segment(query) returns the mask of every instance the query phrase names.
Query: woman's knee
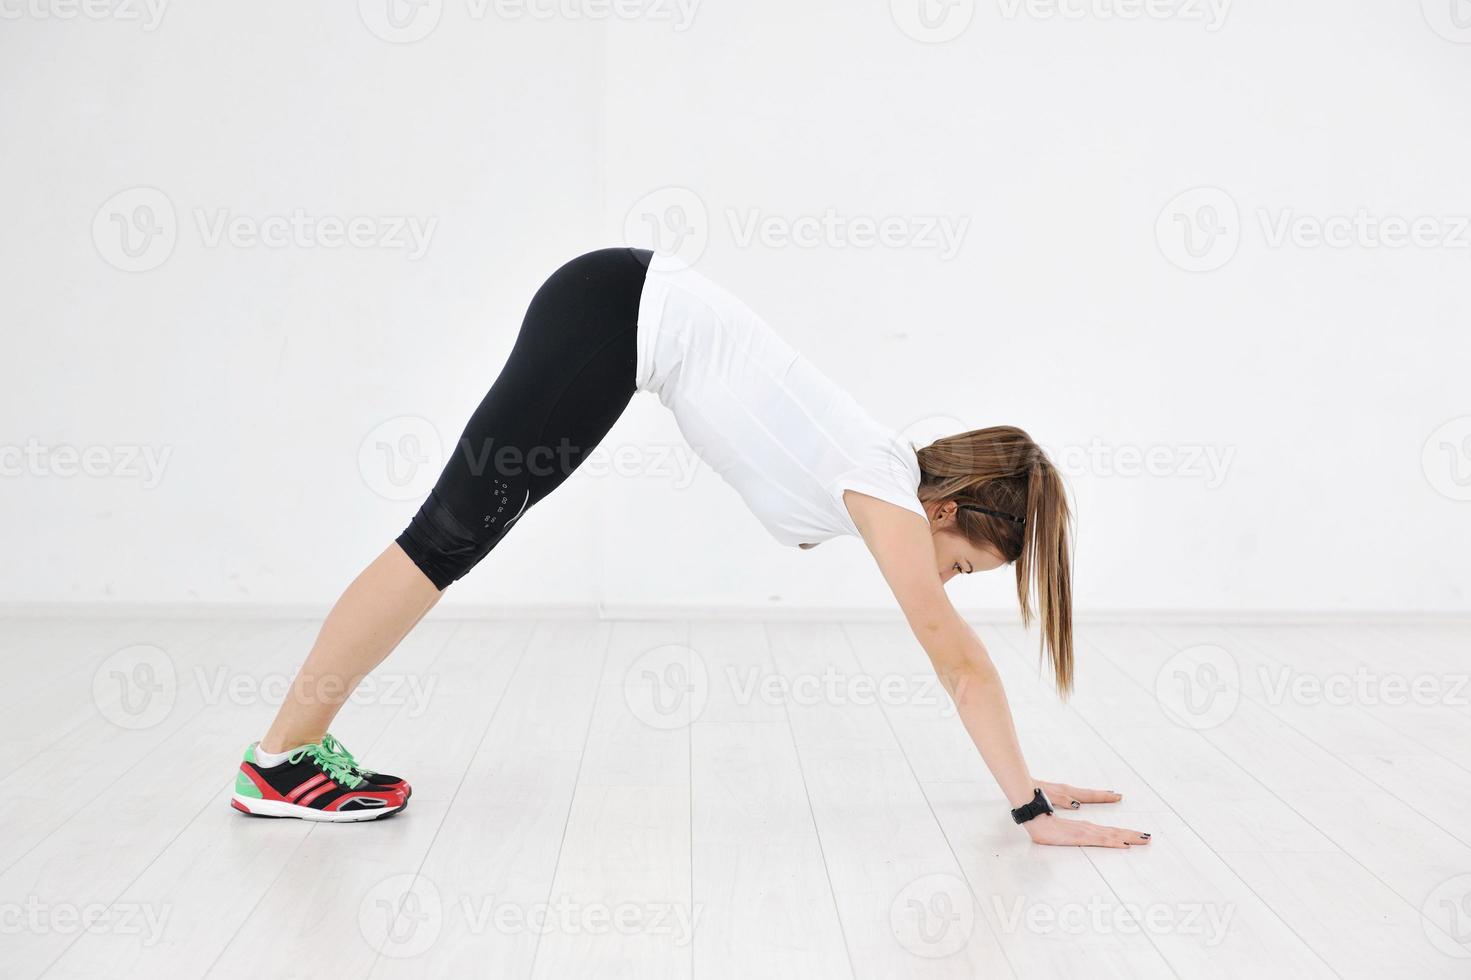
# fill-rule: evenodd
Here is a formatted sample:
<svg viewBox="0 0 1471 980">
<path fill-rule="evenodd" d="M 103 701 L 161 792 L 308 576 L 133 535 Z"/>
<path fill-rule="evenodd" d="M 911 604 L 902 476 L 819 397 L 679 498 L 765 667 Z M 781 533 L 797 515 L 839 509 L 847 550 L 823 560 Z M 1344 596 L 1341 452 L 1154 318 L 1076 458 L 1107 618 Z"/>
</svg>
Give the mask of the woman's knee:
<svg viewBox="0 0 1471 980">
<path fill-rule="evenodd" d="M 513 495 L 510 484 L 504 484 L 492 499 L 484 515 L 458 517 L 444 502 L 436 490 L 432 492 L 396 541 L 409 557 L 438 589 L 442 590 L 469 572 L 495 545 L 524 510 L 529 492 L 521 499 L 520 507 L 512 510 Z"/>
</svg>

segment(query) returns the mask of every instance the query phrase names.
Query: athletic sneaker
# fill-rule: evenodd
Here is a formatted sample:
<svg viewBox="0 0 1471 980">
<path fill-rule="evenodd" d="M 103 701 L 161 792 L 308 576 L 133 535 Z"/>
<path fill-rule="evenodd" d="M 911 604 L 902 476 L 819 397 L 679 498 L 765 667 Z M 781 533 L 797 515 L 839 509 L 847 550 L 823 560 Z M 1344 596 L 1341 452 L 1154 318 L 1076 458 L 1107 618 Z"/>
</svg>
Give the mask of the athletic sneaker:
<svg viewBox="0 0 1471 980">
<path fill-rule="evenodd" d="M 247 748 L 236 778 L 231 807 L 250 815 L 338 822 L 374 820 L 395 813 L 407 806 L 407 795 L 401 790 L 379 788 L 355 773 L 349 760 L 318 743 L 301 746 L 291 752 L 285 761 L 271 768 L 256 765 L 256 742 Z"/>
<path fill-rule="evenodd" d="M 362 777 L 375 788 L 380 790 L 395 789 L 402 791 L 406 799 L 412 795 L 412 789 L 409 783 L 400 777 L 372 771 L 361 766 L 347 749 L 328 732 L 322 739 L 322 745 L 332 753 L 342 756 L 350 765 L 354 773 Z"/>
</svg>

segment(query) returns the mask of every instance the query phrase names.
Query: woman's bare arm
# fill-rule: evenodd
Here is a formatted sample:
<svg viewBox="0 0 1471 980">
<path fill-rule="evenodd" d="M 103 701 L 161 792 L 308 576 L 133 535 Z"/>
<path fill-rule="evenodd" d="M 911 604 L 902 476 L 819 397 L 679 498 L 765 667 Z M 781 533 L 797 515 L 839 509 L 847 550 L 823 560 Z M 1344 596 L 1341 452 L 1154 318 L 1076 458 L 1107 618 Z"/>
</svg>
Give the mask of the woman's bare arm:
<svg viewBox="0 0 1471 980">
<path fill-rule="evenodd" d="M 1027 769 L 1000 677 L 982 641 L 952 606 L 937 572 L 930 527 L 922 517 L 901 507 L 852 490 L 845 492 L 845 500 L 864 539 L 895 596 L 914 635 L 928 655 L 941 682 L 954 701 L 959 716 L 983 760 L 1014 809 L 1032 800 L 1034 788 L 1042 785 Z M 1094 845 L 1119 847 L 1147 843 L 1148 836 L 1135 831 L 1044 815 L 1023 825 L 1037 843 Z"/>
</svg>

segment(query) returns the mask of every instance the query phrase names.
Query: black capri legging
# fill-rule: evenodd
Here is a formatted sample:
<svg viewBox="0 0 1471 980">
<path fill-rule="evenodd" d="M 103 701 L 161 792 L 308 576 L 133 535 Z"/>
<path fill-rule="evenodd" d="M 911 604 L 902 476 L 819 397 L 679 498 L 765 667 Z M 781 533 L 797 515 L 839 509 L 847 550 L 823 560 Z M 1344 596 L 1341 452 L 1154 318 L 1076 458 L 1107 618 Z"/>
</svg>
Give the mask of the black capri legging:
<svg viewBox="0 0 1471 980">
<path fill-rule="evenodd" d="M 509 358 L 465 428 L 437 482 L 397 543 L 440 591 L 463 576 L 490 551 L 523 514 L 562 483 L 596 447 L 625 409 L 635 391 L 638 305 L 651 252 L 619 246 L 587 253 L 559 267 L 534 294 Z"/>
</svg>

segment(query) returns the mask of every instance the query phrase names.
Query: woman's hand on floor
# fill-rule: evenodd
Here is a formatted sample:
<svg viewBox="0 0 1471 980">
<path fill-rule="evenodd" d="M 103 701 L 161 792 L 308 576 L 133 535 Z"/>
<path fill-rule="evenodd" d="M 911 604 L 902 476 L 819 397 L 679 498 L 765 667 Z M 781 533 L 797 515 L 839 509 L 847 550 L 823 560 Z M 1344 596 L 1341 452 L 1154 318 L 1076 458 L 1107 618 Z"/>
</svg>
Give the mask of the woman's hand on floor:
<svg viewBox="0 0 1471 980">
<path fill-rule="evenodd" d="M 1055 809 L 1079 809 L 1083 803 L 1115 803 L 1122 799 L 1121 794 L 1113 791 L 1082 788 L 1066 784 L 1040 781 L 1035 784 L 1042 789 Z"/>
<path fill-rule="evenodd" d="M 1022 825 L 1035 843 L 1047 845 L 1076 846 L 1093 846 L 1119 848 L 1149 844 L 1150 834 L 1127 829 L 1095 824 L 1086 821 L 1063 818 L 1053 814 L 1043 814 L 1028 821 Z"/>
<path fill-rule="evenodd" d="M 1066 819 L 1053 815 L 1043 815 L 1027 822 L 1024 826 L 1034 842 L 1048 845 L 1126 847 L 1147 844 L 1150 838 L 1148 834 L 1128 829 L 1096 824 L 1087 821 Z M 1066 784 L 1041 781 L 1037 783 L 1057 810 L 1076 810 L 1086 803 L 1114 803 L 1122 799 L 1121 794 L 1113 791 L 1083 788 Z"/>
</svg>

